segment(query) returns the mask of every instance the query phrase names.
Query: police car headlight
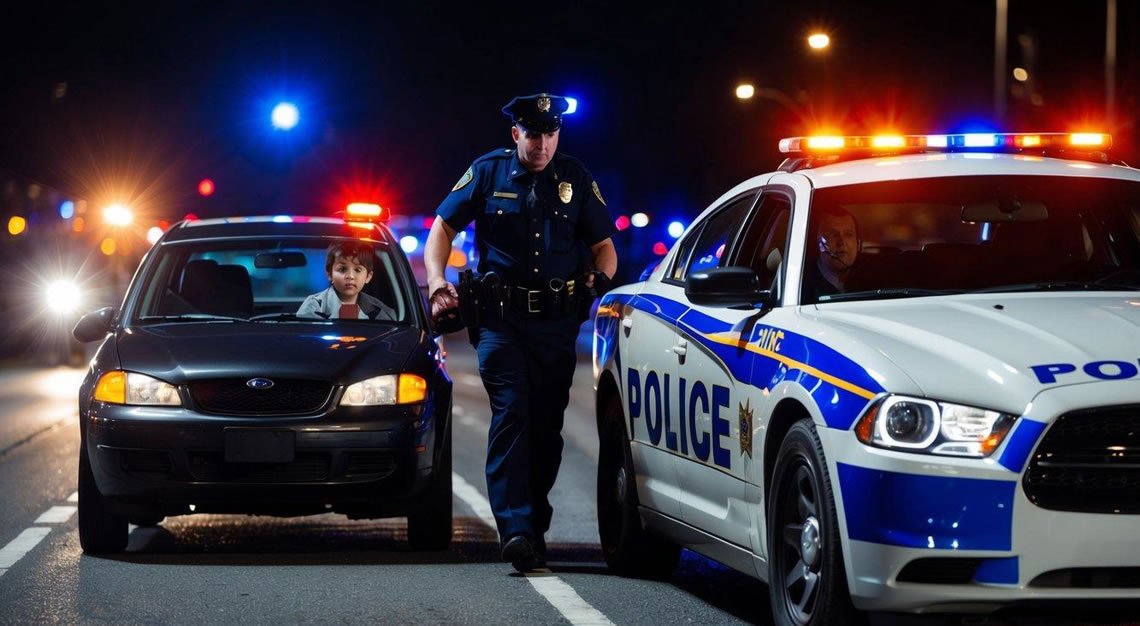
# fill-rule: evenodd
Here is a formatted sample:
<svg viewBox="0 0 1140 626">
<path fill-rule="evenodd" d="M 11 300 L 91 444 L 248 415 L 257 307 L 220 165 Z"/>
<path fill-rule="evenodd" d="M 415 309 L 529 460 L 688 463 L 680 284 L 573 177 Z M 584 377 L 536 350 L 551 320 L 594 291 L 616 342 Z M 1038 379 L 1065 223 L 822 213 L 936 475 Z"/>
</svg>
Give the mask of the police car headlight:
<svg viewBox="0 0 1140 626">
<path fill-rule="evenodd" d="M 412 374 L 399 374 L 374 377 L 355 383 L 347 387 L 340 402 L 340 406 L 362 406 L 408 404 L 423 401 L 426 397 L 427 383 L 422 377 Z"/>
<path fill-rule="evenodd" d="M 115 370 L 102 374 L 96 385 L 94 399 L 104 402 L 118 404 L 146 406 L 181 406 L 181 401 L 176 387 L 163 381 L 142 374 Z"/>
<path fill-rule="evenodd" d="M 1015 421 L 1015 416 L 980 408 L 905 396 L 889 395 L 880 398 L 869 406 L 855 428 L 857 438 L 864 443 L 880 447 L 930 454 L 971 457 L 986 457 L 999 446 Z"/>
</svg>

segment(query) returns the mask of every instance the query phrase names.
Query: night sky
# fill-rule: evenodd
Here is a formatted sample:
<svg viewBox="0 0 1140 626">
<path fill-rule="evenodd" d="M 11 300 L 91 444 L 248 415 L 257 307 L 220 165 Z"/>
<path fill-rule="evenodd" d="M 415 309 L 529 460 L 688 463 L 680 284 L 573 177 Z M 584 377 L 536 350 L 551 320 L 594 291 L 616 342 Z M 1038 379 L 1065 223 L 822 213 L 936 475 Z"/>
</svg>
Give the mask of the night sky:
<svg viewBox="0 0 1140 626">
<path fill-rule="evenodd" d="M 203 216 L 278 212 L 330 213 L 352 199 L 375 199 L 407 215 L 428 215 L 473 159 L 509 141 L 509 122 L 498 109 L 513 96 L 543 91 L 577 96 L 581 112 L 566 119 L 559 149 L 582 159 L 596 176 L 615 216 L 634 212 L 691 217 L 731 185 L 779 165 L 778 138 L 827 128 L 852 134 L 889 130 L 916 133 L 977 129 L 1047 130 L 1104 129 L 1114 132 L 1118 156 L 1136 163 L 1140 9 L 1126 0 L 1119 3 L 1116 122 L 1110 129 L 1104 117 L 1105 2 L 1047 3 L 1011 1 L 1008 64 L 1029 69 L 1033 88 L 1009 94 L 1007 119 L 999 125 L 992 111 L 994 6 L 992 2 L 769 3 L 761 2 L 627 4 L 337 3 L 208 5 L 194 3 L 58 4 L 7 12 L 0 42 L 4 87 L 0 95 L 0 170 L 99 203 L 104 195 L 125 193 L 151 218 L 179 219 L 188 210 Z M 297 102 L 302 123 L 289 133 L 271 129 L 268 112 L 280 98 Z M 769 99 L 737 100 L 732 91 L 740 81 L 785 92 L 799 113 Z M 833 46 L 822 54 L 808 50 L 805 39 L 815 28 L 830 33 Z M 197 181 L 211 177 L 219 190 L 210 199 L 197 196 Z"/>
</svg>

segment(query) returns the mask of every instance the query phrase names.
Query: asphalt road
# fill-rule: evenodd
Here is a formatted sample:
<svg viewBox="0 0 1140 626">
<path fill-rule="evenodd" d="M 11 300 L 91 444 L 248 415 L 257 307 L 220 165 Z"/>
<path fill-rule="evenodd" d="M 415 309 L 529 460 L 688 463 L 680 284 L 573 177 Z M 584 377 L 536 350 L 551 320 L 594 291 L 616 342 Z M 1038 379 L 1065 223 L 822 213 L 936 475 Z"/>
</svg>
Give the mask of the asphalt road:
<svg viewBox="0 0 1140 626">
<path fill-rule="evenodd" d="M 0 370 L 0 513 L 0 623 L 90 622 L 137 623 L 559 623 L 769 623 L 766 586 L 688 551 L 670 581 L 654 582 L 618 578 L 607 573 L 598 545 L 594 487 L 597 452 L 589 363 L 580 362 L 566 419 L 566 446 L 562 467 L 553 495 L 555 518 L 550 534 L 551 572 L 522 577 L 498 559 L 497 538 L 478 503 L 485 499 L 484 458 L 489 411 L 470 347 L 458 339 L 449 342 L 448 368 L 456 384 L 454 440 L 456 483 L 454 544 L 448 552 L 412 552 L 405 543 L 405 520 L 350 521 L 336 514 L 294 518 L 200 515 L 171 518 L 154 528 L 132 528 L 127 553 L 109 559 L 80 553 L 74 507 L 79 439 L 75 395 L 82 372 L 74 369 Z M 923 618 L 922 623 L 958 624 L 960 617 Z M 912 621 L 881 615 L 872 621 L 883 625 Z M 1035 617 L 1015 623 L 1050 623 Z"/>
</svg>

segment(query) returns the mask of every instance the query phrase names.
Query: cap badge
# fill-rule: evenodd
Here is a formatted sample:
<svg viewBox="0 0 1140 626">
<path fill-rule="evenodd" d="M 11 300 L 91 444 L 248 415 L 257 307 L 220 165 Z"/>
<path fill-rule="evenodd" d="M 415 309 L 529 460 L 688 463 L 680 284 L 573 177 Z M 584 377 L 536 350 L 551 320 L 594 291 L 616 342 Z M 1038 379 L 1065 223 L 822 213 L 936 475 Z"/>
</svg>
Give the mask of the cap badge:
<svg viewBox="0 0 1140 626">
<path fill-rule="evenodd" d="M 562 203 L 566 204 L 570 202 L 572 198 L 573 192 L 571 182 L 563 181 L 558 184 L 558 196 Z"/>
<path fill-rule="evenodd" d="M 546 113 L 550 110 L 551 106 L 551 101 L 549 97 L 545 96 L 542 96 L 537 99 L 537 103 L 536 103 L 538 111 L 542 113 Z"/>
</svg>

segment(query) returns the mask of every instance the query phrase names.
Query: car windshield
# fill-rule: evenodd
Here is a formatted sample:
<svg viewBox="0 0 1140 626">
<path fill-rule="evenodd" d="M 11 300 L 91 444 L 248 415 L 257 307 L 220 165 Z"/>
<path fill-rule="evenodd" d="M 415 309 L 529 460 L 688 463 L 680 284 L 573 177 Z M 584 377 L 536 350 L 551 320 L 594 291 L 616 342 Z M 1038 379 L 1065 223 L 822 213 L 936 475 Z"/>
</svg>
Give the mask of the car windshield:
<svg viewBox="0 0 1140 626">
<path fill-rule="evenodd" d="M 230 239 L 218 241 L 190 241 L 165 244 L 154 252 L 158 255 L 149 261 L 131 323 L 228 322 L 319 322 L 340 318 L 339 301 L 330 299 L 328 295 L 334 295 L 326 269 L 326 257 L 330 244 L 347 244 L 354 250 L 371 255 L 372 278 L 362 289 L 356 303 L 365 314 L 356 321 L 377 324 L 409 323 L 412 319 L 410 280 L 399 258 L 392 254 L 386 244 L 351 239 L 305 238 L 293 240 L 273 239 Z M 315 293 L 324 307 L 301 307 L 307 297 Z"/>
<path fill-rule="evenodd" d="M 805 304 L 866 299 L 898 298 L 985 291 L 994 292 L 1140 289 L 1140 183 L 1110 179 L 1046 176 L 975 176 L 901 180 L 823 188 L 813 193 L 801 302 Z"/>
</svg>

